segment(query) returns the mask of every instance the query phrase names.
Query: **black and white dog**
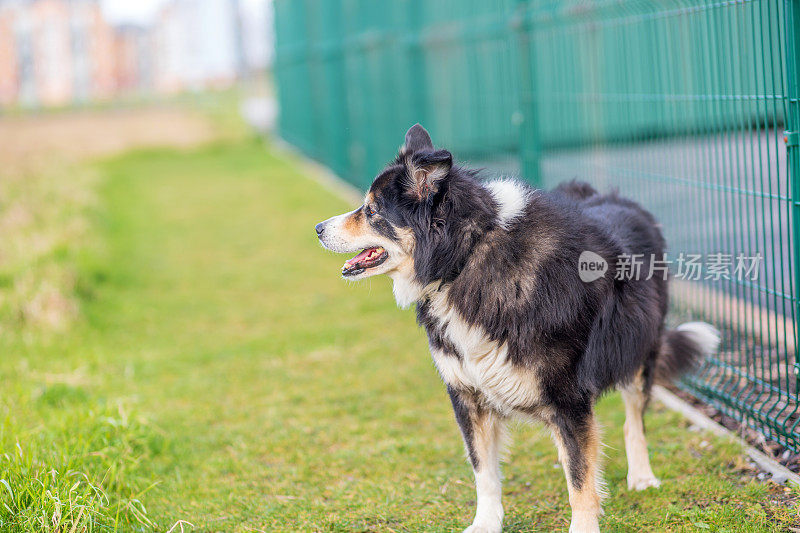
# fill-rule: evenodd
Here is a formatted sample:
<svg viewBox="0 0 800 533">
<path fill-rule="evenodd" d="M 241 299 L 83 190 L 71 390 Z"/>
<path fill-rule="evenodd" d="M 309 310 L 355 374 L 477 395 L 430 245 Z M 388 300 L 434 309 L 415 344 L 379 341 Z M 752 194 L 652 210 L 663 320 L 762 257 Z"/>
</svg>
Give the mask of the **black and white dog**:
<svg viewBox="0 0 800 533">
<path fill-rule="evenodd" d="M 642 417 L 654 380 L 671 380 L 717 349 L 720 335 L 711 325 L 695 321 L 668 331 L 663 327 L 668 305 L 667 281 L 660 276 L 639 279 L 616 276 L 617 258 L 625 254 L 643 254 L 645 272 L 651 257 L 661 258 L 666 244 L 653 217 L 636 203 L 613 194 L 601 195 L 586 183 L 570 182 L 550 191 L 536 190 L 521 182 L 509 180 L 479 182 L 474 171 L 454 165 L 451 153 L 434 147 L 426 130 L 417 124 L 408 131 L 398 157 L 376 177 L 361 207 L 319 223 L 315 229 L 323 246 L 338 253 L 360 252 L 343 265 L 342 276 L 352 281 L 383 273 L 392 277 L 394 297 L 402 308 L 416 303 L 418 322 L 426 329 L 433 360 L 447 388 L 473 469 L 477 491 L 477 512 L 468 533 L 502 531 L 500 458 L 505 422 L 513 416 L 542 422 L 551 429 L 566 475 L 572 514 L 570 532 L 596 532 L 599 527 L 601 479 L 598 462 L 600 439 L 592 405 L 603 392 L 615 387 L 621 391 L 627 415 L 624 426 L 629 489 L 639 490 L 660 485 L 649 464 Z M 578 258 L 587 250 L 609 265 L 605 274 L 590 282 L 581 281 Z"/>
</svg>

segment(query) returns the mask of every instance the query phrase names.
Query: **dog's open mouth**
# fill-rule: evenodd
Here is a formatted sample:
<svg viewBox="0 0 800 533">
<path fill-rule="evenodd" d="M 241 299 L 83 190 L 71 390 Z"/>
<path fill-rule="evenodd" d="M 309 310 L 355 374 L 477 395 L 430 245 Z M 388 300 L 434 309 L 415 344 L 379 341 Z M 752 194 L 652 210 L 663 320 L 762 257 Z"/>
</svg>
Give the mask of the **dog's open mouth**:
<svg viewBox="0 0 800 533">
<path fill-rule="evenodd" d="M 342 276 L 352 276 L 357 275 L 363 272 L 367 269 L 380 265 L 388 258 L 388 254 L 383 247 L 377 247 L 373 248 L 367 248 L 354 257 L 345 262 L 342 268 Z"/>
</svg>

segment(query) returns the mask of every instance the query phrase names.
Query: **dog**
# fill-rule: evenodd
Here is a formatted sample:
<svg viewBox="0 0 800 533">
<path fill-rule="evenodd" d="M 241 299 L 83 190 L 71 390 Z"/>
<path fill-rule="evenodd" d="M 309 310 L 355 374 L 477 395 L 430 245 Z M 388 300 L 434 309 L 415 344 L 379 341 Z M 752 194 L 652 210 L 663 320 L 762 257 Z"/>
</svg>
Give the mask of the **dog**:
<svg viewBox="0 0 800 533">
<path fill-rule="evenodd" d="M 614 193 L 601 194 L 585 182 L 571 181 L 547 192 L 513 180 L 481 181 L 477 171 L 454 164 L 451 152 L 435 148 L 427 131 L 418 123 L 409 129 L 397 157 L 375 178 L 360 208 L 316 224 L 317 236 L 324 248 L 341 253 L 358 253 L 344 263 L 341 276 L 350 281 L 386 273 L 393 281 L 394 297 L 401 308 L 416 304 L 417 321 L 426 331 L 433 360 L 448 392 L 475 477 L 477 508 L 469 533 L 499 532 L 502 528 L 501 477 L 499 467 L 506 422 L 515 417 L 544 424 L 551 430 L 565 472 L 571 510 L 570 533 L 598 532 L 601 509 L 600 435 L 592 407 L 600 395 L 613 388 L 620 389 L 625 408 L 624 436 L 628 466 L 627 481 L 630 491 L 660 486 L 650 466 L 642 418 L 654 381 L 672 381 L 718 349 L 719 332 L 709 324 L 691 321 L 669 331 L 663 326 L 668 307 L 668 282 L 665 276 L 620 277 L 619 257 L 641 254 L 643 272 L 665 251 L 665 241 L 653 216 L 637 204 Z M 581 279 L 579 260 L 587 251 L 599 266 L 592 281 Z"/>
</svg>

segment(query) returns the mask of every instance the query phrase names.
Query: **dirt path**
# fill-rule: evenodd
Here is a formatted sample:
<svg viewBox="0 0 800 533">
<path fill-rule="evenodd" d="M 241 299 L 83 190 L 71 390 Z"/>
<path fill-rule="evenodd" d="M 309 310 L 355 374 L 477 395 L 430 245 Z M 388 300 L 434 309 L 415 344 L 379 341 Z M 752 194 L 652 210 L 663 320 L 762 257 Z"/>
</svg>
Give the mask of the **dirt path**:
<svg viewBox="0 0 800 533">
<path fill-rule="evenodd" d="M 216 135 L 212 124 L 205 116 L 180 109 L 152 107 L 120 110 L 82 111 L 0 118 L 0 176 L 10 176 L 35 172 L 55 162 L 66 163 L 102 156 L 110 155 L 134 148 L 159 146 L 178 147 L 191 147 L 210 140 Z"/>
</svg>

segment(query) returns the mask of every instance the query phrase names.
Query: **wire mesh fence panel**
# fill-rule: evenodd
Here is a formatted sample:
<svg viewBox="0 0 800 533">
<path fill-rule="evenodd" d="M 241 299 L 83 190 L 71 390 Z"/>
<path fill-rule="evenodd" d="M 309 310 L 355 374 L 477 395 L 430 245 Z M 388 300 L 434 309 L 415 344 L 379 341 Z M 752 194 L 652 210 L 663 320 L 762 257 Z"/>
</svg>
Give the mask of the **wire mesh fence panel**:
<svg viewBox="0 0 800 533">
<path fill-rule="evenodd" d="M 281 110 L 280 134 L 363 189 L 396 150 L 408 125 L 421 121 L 436 141 L 461 157 L 516 170 L 536 185 L 548 188 L 573 178 L 589 181 L 603 191 L 613 188 L 645 205 L 661 222 L 668 241 L 675 320 L 697 317 L 712 322 L 724 332 L 721 352 L 680 385 L 695 395 L 794 451 L 800 451 L 796 343 L 798 205 L 800 158 L 797 152 L 799 119 L 797 77 L 800 0 L 641 0 L 588 2 L 581 0 L 396 0 L 378 3 L 367 0 L 276 1 L 276 78 Z"/>
<path fill-rule="evenodd" d="M 602 189 L 613 187 L 646 205 L 664 226 L 674 274 L 681 275 L 687 256 L 700 256 L 701 271 L 673 282 L 674 314 L 701 317 L 723 329 L 723 345 L 718 356 L 709 358 L 700 372 L 686 379 L 683 386 L 728 414 L 751 425 L 773 439 L 797 449 L 797 400 L 792 257 L 792 199 L 784 138 L 788 102 L 785 4 L 773 1 L 701 2 L 634 2 L 596 2 L 590 7 L 578 2 L 530 2 L 526 5 L 533 83 L 521 90 L 530 92 L 531 113 L 538 121 L 539 156 L 538 167 L 539 183 L 546 188 L 573 177 L 588 179 Z M 747 268 L 760 256 L 757 272 L 744 277 L 737 267 Z"/>
</svg>

